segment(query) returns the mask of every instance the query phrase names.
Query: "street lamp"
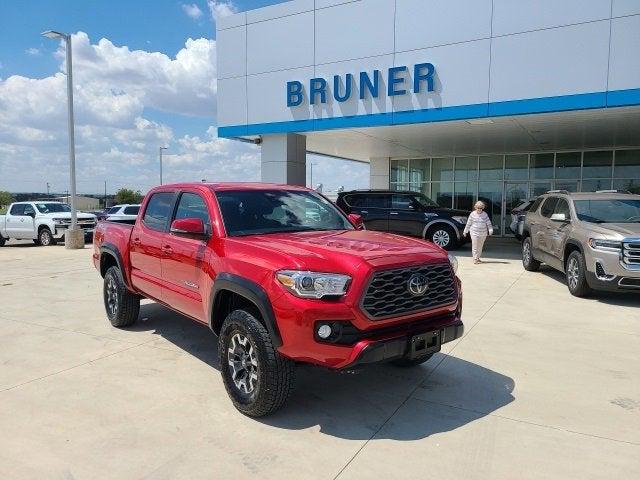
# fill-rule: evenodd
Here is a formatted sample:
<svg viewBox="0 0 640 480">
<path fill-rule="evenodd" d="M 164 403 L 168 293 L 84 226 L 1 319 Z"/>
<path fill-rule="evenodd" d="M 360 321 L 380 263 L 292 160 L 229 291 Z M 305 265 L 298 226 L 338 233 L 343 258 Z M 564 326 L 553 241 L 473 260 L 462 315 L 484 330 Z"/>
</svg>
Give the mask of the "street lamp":
<svg viewBox="0 0 640 480">
<path fill-rule="evenodd" d="M 67 78 L 67 95 L 68 117 L 69 150 L 70 168 L 71 212 L 71 225 L 65 234 L 65 247 L 68 249 L 75 249 L 84 248 L 84 233 L 77 225 L 76 194 L 75 153 L 74 128 L 73 99 L 72 57 L 71 35 L 64 33 L 50 30 L 42 33 L 43 36 L 52 39 L 62 39 L 65 43 L 66 58 Z"/>
<path fill-rule="evenodd" d="M 163 183 L 163 179 L 162 162 L 162 151 L 168 149 L 168 147 L 164 147 L 160 146 L 159 149 L 159 153 L 160 173 L 160 185 L 164 184 Z"/>
</svg>

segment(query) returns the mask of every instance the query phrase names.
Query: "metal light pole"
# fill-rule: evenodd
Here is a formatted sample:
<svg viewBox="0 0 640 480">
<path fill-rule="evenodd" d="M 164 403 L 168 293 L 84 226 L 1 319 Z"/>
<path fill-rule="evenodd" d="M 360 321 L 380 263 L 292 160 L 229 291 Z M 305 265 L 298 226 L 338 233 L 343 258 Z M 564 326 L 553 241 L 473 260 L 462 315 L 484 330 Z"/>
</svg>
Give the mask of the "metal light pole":
<svg viewBox="0 0 640 480">
<path fill-rule="evenodd" d="M 162 167 L 163 169 L 162 158 L 162 151 L 168 149 L 168 147 L 164 147 L 160 146 L 159 149 L 159 154 L 160 174 L 160 185 L 164 184 L 163 183 L 163 172 Z"/>
<path fill-rule="evenodd" d="M 63 39 L 65 43 L 67 78 L 68 133 L 69 137 L 70 180 L 71 200 L 71 225 L 65 235 L 65 247 L 69 249 L 75 249 L 84 248 L 84 232 L 77 227 L 76 192 L 75 153 L 74 128 L 73 99 L 72 55 L 71 36 L 65 33 L 50 30 L 42 33 L 43 36 L 52 39 Z"/>
</svg>

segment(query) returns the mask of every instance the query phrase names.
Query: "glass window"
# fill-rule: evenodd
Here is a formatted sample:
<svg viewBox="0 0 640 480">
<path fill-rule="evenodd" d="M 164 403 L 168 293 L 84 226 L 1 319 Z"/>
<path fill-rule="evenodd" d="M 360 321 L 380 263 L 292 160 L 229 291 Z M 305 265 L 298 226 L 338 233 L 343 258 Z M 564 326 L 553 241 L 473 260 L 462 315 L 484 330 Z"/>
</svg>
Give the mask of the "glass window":
<svg viewBox="0 0 640 480">
<path fill-rule="evenodd" d="M 592 151 L 590 152 L 584 152 L 583 167 L 583 178 L 611 178 L 612 174 L 612 169 L 613 151 Z"/>
<path fill-rule="evenodd" d="M 613 181 L 613 188 L 618 190 L 627 191 L 636 194 L 640 194 L 640 177 L 633 179 L 621 179 Z"/>
<path fill-rule="evenodd" d="M 540 212 L 542 216 L 549 218 L 552 214 L 559 199 L 558 197 L 548 197 L 543 204 Z"/>
<path fill-rule="evenodd" d="M 437 181 L 449 181 L 453 180 L 453 158 L 432 158 L 432 180 Z"/>
<path fill-rule="evenodd" d="M 505 155 L 505 179 L 510 180 L 524 180 L 528 179 L 528 154 L 520 154 L 518 155 Z"/>
<path fill-rule="evenodd" d="M 530 173 L 531 179 L 549 179 L 554 178 L 554 153 L 545 153 L 543 154 L 532 154 L 531 156 Z"/>
<path fill-rule="evenodd" d="M 431 199 L 435 201 L 439 205 L 444 207 L 451 208 L 453 200 L 453 182 L 432 182 L 432 190 Z"/>
<path fill-rule="evenodd" d="M 539 209 L 538 208 L 544 199 L 544 197 L 538 197 L 528 211 L 535 212 Z"/>
<path fill-rule="evenodd" d="M 10 211 L 10 215 L 19 216 L 25 215 L 24 214 L 24 212 L 25 204 L 15 204 L 11 207 Z"/>
<path fill-rule="evenodd" d="M 111 215 L 116 213 L 123 207 L 119 206 L 116 206 L 109 208 L 106 213 L 107 215 Z"/>
<path fill-rule="evenodd" d="M 598 223 L 640 223 L 640 200 L 632 199 L 603 199 L 601 200 L 576 200 L 574 204 L 578 218 L 583 221 Z"/>
<path fill-rule="evenodd" d="M 619 150 L 615 152 L 615 160 L 614 177 L 619 178 L 631 178 L 640 179 L 640 150 Z"/>
<path fill-rule="evenodd" d="M 152 195 L 147 204 L 143 220 L 144 224 L 149 228 L 153 230 L 161 231 L 165 231 L 170 216 L 173 203 L 174 193 L 172 192 L 160 192 Z"/>
<path fill-rule="evenodd" d="M 563 152 L 556 154 L 556 174 L 555 178 L 560 179 L 580 179 L 581 157 L 581 152 Z"/>
<path fill-rule="evenodd" d="M 429 183 L 424 183 L 420 185 L 420 189 L 419 191 L 426 196 L 426 197 L 431 198 L 431 184 Z"/>
<path fill-rule="evenodd" d="M 350 195 L 344 199 L 350 205 L 357 208 L 389 208 L 390 204 L 390 195 L 382 194 L 359 194 L 355 195 Z"/>
<path fill-rule="evenodd" d="M 581 190 L 583 192 L 594 192 L 600 190 L 606 190 L 611 189 L 611 179 L 601 179 L 599 180 L 595 179 L 593 180 L 583 180 Z"/>
<path fill-rule="evenodd" d="M 504 171 L 503 159 L 503 155 L 493 155 L 489 156 L 479 156 L 479 169 L 480 167 L 479 176 L 480 180 L 502 180 Z"/>
<path fill-rule="evenodd" d="M 390 162 L 391 168 L 390 182 L 408 182 L 408 160 L 391 160 Z"/>
<path fill-rule="evenodd" d="M 552 186 L 551 182 L 532 182 L 530 185 L 530 197 L 536 197 L 545 193 L 552 190 Z"/>
<path fill-rule="evenodd" d="M 470 211 L 472 210 L 477 197 L 476 188 L 478 184 L 475 181 L 471 182 L 455 182 L 454 208 Z"/>
<path fill-rule="evenodd" d="M 195 218 L 200 218 L 205 226 L 205 232 L 211 232 L 210 228 L 211 224 L 207 207 L 203 199 L 200 195 L 188 192 L 186 192 L 181 195 L 174 219 Z"/>
<path fill-rule="evenodd" d="M 71 208 L 70 205 L 59 203 L 36 203 L 36 207 L 40 213 L 53 213 L 70 212 Z"/>
<path fill-rule="evenodd" d="M 391 208 L 395 210 L 403 210 L 416 211 L 416 202 L 411 195 L 392 195 Z"/>
<path fill-rule="evenodd" d="M 343 214 L 329 201 L 314 192 L 286 190 L 250 190 L 238 191 L 224 190 L 216 193 L 226 231 L 229 236 L 237 236 L 289 232 L 340 230 L 350 230 L 354 228 Z"/>
<path fill-rule="evenodd" d="M 139 211 L 140 206 L 130 206 L 124 208 L 123 214 L 128 215 L 137 215 Z"/>
<path fill-rule="evenodd" d="M 488 214 L 494 225 L 494 233 L 498 235 L 501 234 L 500 221 L 502 209 L 502 182 L 498 181 L 492 182 L 480 182 L 478 185 L 478 199 L 484 202 L 486 207 L 485 211 Z"/>
<path fill-rule="evenodd" d="M 419 183 L 430 180 L 430 159 L 411 159 L 409 162 L 409 182 L 419 184 Z"/>
<path fill-rule="evenodd" d="M 473 181 L 477 180 L 478 170 L 478 158 L 474 156 L 468 156 L 464 157 L 455 157 L 455 181 Z"/>
<path fill-rule="evenodd" d="M 23 215 L 34 216 L 35 216 L 35 211 L 34 207 L 30 204 L 25 204 L 24 207 L 24 211 Z"/>
<path fill-rule="evenodd" d="M 556 181 L 555 184 L 555 189 L 558 190 L 565 190 L 571 192 L 577 192 L 578 190 L 578 181 L 576 180 L 574 181 Z"/>
<path fill-rule="evenodd" d="M 405 191 L 409 189 L 409 185 L 406 183 L 394 183 L 390 184 L 390 189 L 396 191 Z"/>
<path fill-rule="evenodd" d="M 571 217 L 570 210 L 568 202 L 564 199 L 560 198 L 557 203 L 555 209 L 553 213 L 556 214 L 561 213 L 559 214 L 564 214 L 566 219 L 569 220 Z"/>
</svg>

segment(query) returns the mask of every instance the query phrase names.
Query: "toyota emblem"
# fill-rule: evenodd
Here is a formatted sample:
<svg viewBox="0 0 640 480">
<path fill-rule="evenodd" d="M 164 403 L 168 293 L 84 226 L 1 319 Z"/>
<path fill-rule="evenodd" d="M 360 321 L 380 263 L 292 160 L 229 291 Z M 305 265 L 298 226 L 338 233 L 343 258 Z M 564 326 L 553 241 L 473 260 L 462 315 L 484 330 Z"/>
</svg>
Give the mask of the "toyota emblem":
<svg viewBox="0 0 640 480">
<path fill-rule="evenodd" d="M 415 296 L 421 296 L 425 294 L 428 289 L 428 280 L 426 276 L 422 274 L 416 273 L 411 276 L 408 281 L 407 287 L 409 292 Z"/>
</svg>

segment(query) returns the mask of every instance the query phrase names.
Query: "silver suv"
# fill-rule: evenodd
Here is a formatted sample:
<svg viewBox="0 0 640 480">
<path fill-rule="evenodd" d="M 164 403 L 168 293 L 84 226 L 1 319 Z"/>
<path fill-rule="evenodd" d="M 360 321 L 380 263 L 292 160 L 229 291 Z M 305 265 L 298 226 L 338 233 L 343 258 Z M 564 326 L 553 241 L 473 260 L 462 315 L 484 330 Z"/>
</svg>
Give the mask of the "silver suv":
<svg viewBox="0 0 640 480">
<path fill-rule="evenodd" d="M 524 268 L 529 271 L 537 271 L 542 262 L 566 274 L 569 291 L 576 296 L 586 296 L 594 290 L 623 291 L 640 290 L 640 195 L 610 191 L 591 193 L 571 193 L 559 190 L 548 192 L 538 198 L 527 213 L 523 229 L 522 255 Z"/>
</svg>

